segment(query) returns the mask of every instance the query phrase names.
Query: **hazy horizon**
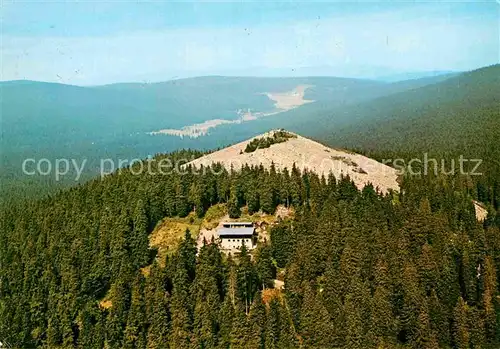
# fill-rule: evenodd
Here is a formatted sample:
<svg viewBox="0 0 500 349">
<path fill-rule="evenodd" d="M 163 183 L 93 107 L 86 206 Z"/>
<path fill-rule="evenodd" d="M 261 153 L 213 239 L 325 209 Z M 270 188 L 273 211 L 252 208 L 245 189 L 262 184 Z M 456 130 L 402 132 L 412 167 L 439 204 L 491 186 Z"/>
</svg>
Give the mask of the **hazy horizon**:
<svg viewBox="0 0 500 349">
<path fill-rule="evenodd" d="M 499 6 L 495 3 L 390 3 L 386 2 L 349 4 L 344 3 L 188 3 L 26 3 L 3 2 L 2 80 L 34 80 L 84 86 L 129 82 L 156 82 L 200 76 L 262 76 L 279 77 L 328 76 L 375 79 L 393 75 L 440 71 L 467 71 L 499 63 Z"/>
<path fill-rule="evenodd" d="M 164 83 L 173 81 L 202 78 L 246 78 L 279 79 L 322 78 L 333 78 L 346 79 L 369 80 L 388 83 L 409 80 L 413 80 L 430 77 L 436 77 L 442 75 L 462 73 L 464 71 L 421 71 L 395 72 L 391 74 L 376 76 L 365 76 L 354 77 L 350 76 L 307 74 L 300 74 L 301 69 L 308 69 L 313 67 L 296 68 L 295 71 L 300 71 L 295 75 L 280 75 L 270 71 L 268 74 L 248 75 L 244 73 L 238 74 L 239 73 L 216 74 L 199 75 L 177 76 L 162 80 L 151 80 L 147 81 L 133 80 L 116 81 L 107 83 L 97 84 L 87 84 L 69 83 L 57 81 L 53 81 L 26 79 L 0 80 L 0 83 L 19 82 L 32 82 L 52 84 L 57 84 L 81 87 L 97 87 L 122 84 L 147 84 Z M 484 68 L 483 66 L 476 69 Z"/>
</svg>

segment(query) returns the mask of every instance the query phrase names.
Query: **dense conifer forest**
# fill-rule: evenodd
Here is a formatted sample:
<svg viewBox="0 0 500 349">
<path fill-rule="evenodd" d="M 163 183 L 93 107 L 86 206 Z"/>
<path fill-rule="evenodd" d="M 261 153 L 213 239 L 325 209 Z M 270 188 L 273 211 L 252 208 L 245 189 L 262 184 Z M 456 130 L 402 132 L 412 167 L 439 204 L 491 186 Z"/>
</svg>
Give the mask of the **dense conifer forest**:
<svg viewBox="0 0 500 349">
<path fill-rule="evenodd" d="M 334 348 L 491 349 L 500 347 L 500 215 L 495 214 L 498 204 L 493 197 L 489 200 L 490 214 L 484 222 L 477 222 L 471 198 L 477 196 L 477 183 L 459 175 L 403 177 L 400 193 L 379 194 L 372 185 L 358 190 L 348 178 L 323 178 L 309 172 L 301 173 L 294 167 L 281 173 L 271 169 L 245 167 L 240 173 L 213 165 L 212 171 L 159 174 L 134 175 L 126 169 L 40 200 L 13 205 L 2 211 L 0 239 L 0 340 L 14 348 L 249 348 Z M 295 215 L 272 226 L 269 240 L 250 253 L 243 246 L 238 256 L 225 256 L 211 240 L 198 251 L 189 230 L 177 250 L 159 261 L 147 238 L 161 218 L 195 214 L 201 218 L 211 205 L 225 203 L 231 217 L 238 217 L 243 207 L 251 212 L 273 213 L 277 205 L 294 207 Z M 175 160 L 201 154 L 181 151 L 163 156 Z M 282 275 L 285 282 L 284 290 L 270 290 L 277 275 Z"/>
</svg>

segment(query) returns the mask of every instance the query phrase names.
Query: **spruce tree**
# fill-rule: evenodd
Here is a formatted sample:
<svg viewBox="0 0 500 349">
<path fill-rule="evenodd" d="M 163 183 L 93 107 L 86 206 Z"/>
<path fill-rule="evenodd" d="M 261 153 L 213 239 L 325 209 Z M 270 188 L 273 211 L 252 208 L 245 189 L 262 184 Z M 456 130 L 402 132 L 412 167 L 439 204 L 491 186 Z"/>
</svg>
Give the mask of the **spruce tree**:
<svg viewBox="0 0 500 349">
<path fill-rule="evenodd" d="M 230 196 L 227 204 L 228 208 L 228 213 L 230 218 L 239 218 L 241 215 L 240 205 L 236 191 L 237 190 L 233 187 L 232 186 Z"/>
<path fill-rule="evenodd" d="M 248 347 L 254 349 L 264 349 L 265 345 L 265 338 L 266 316 L 266 310 L 265 306 L 262 301 L 261 294 L 260 292 L 257 292 L 254 298 L 254 300 L 250 308 L 248 323 L 249 328 L 249 332 Z"/>
<path fill-rule="evenodd" d="M 131 303 L 127 316 L 127 321 L 124 332 L 123 348 L 146 348 L 146 326 L 144 294 L 144 282 L 142 274 L 138 273 L 138 274 L 132 286 Z"/>
<path fill-rule="evenodd" d="M 260 284 L 262 288 L 268 288 L 273 287 L 276 274 L 276 268 L 273 263 L 272 258 L 272 250 L 271 246 L 267 245 L 261 245 L 257 248 L 256 255 L 256 260 L 255 267 Z"/>
<path fill-rule="evenodd" d="M 495 309 L 495 300 L 494 295 L 498 293 L 497 288 L 496 271 L 494 263 L 490 256 L 486 256 L 484 263 L 484 288 L 483 295 L 482 306 L 484 310 L 484 320 L 486 336 L 490 342 L 495 342 L 497 334 L 498 328 L 497 329 L 498 320 L 500 317 Z"/>
<path fill-rule="evenodd" d="M 389 343 L 395 339 L 395 325 L 394 316 L 392 312 L 391 295 L 387 287 L 389 285 L 380 284 L 376 286 L 371 303 L 371 322 L 370 329 L 375 338 L 382 339 L 385 343 Z"/>
<path fill-rule="evenodd" d="M 183 177 L 178 179 L 175 185 L 175 206 L 176 214 L 181 217 L 186 217 L 189 213 L 191 209 L 188 199 L 188 189 L 186 188 L 186 184 Z"/>
<path fill-rule="evenodd" d="M 252 179 L 249 179 L 245 193 L 245 200 L 248 207 L 248 210 L 249 214 L 253 214 L 259 211 L 260 207 L 259 189 L 259 184 L 257 180 L 254 178 L 250 178 Z"/>
<path fill-rule="evenodd" d="M 288 305 L 285 298 L 282 303 L 279 303 L 279 315 L 280 333 L 278 343 L 278 348 L 289 349 L 293 349 L 298 347 L 297 334 L 290 310 L 290 305 Z"/>
<path fill-rule="evenodd" d="M 278 349 L 279 347 L 280 331 L 281 327 L 280 320 L 280 306 L 279 301 L 274 297 L 269 304 L 269 309 L 267 319 L 265 335 L 265 349 Z"/>
<path fill-rule="evenodd" d="M 245 312 L 248 313 L 251 304 L 253 300 L 253 297 L 258 288 L 258 280 L 254 265 L 251 260 L 251 256 L 249 254 L 245 244 L 242 244 L 241 251 L 239 257 L 239 262 L 237 268 L 237 291 L 240 301 L 244 304 Z"/>
<path fill-rule="evenodd" d="M 267 175 L 263 175 L 259 186 L 259 190 L 260 206 L 263 212 L 269 214 L 274 214 L 275 208 L 276 208 L 276 204 L 274 190 L 270 181 L 270 177 Z"/>
<path fill-rule="evenodd" d="M 473 348 L 481 348 L 487 343 L 485 339 L 486 339 L 485 334 L 485 322 L 483 316 L 483 312 L 479 309 L 475 307 L 469 307 L 467 312 L 468 318 L 469 336 L 470 346 Z"/>
<path fill-rule="evenodd" d="M 191 282 L 195 279 L 196 259 L 196 252 L 197 254 L 196 241 L 192 238 L 190 230 L 186 229 L 185 233 L 184 238 L 179 247 L 178 254 L 178 260 L 179 266 L 183 268 L 186 272 L 188 277 L 188 281 Z"/>
<path fill-rule="evenodd" d="M 231 337 L 230 344 L 230 349 L 240 349 L 251 348 L 248 346 L 249 342 L 249 329 L 245 307 L 241 302 L 237 302 L 236 308 L 234 310 L 235 315 L 233 321 L 230 337 Z"/>
<path fill-rule="evenodd" d="M 317 295 L 312 285 L 306 285 L 304 293 L 304 297 L 300 313 L 300 333 L 303 339 L 305 346 L 309 348 L 326 348 L 334 342 L 333 333 L 335 332 L 328 312 Z"/>
<path fill-rule="evenodd" d="M 188 349 L 191 347 L 192 337 L 192 307 L 189 290 L 190 286 L 188 273 L 183 263 L 179 260 L 173 281 L 173 289 L 171 302 L 172 324 L 172 328 L 169 342 L 176 348 L 183 349 Z"/>
<path fill-rule="evenodd" d="M 134 211 L 133 224 L 133 230 L 129 239 L 130 243 L 131 256 L 134 261 L 133 263 L 136 268 L 141 267 L 147 264 L 149 257 L 148 222 L 144 204 L 142 200 L 138 200 Z"/>
<path fill-rule="evenodd" d="M 418 282 L 416 268 L 408 263 L 404 266 L 403 275 L 403 301 L 400 319 L 402 334 L 406 341 L 411 341 L 416 334 L 418 322 L 418 318 L 421 308 L 425 301 L 425 299 L 422 294 L 422 291 Z"/>
<path fill-rule="evenodd" d="M 204 189 L 202 184 L 198 177 L 195 177 L 198 179 L 190 185 L 189 192 L 189 201 L 193 204 L 194 210 L 198 218 L 203 216 L 206 210 L 206 206 L 204 194 Z"/>
<path fill-rule="evenodd" d="M 147 335 L 147 349 L 167 349 L 170 335 L 170 329 L 171 327 L 169 309 L 169 296 L 162 287 L 155 287 L 152 294 L 150 294 L 151 300 L 151 307 L 147 314 L 149 322 L 149 325 Z"/>
<path fill-rule="evenodd" d="M 205 301 L 201 299 L 197 299 L 194 309 L 193 337 L 192 342 L 192 346 L 199 348 L 214 348 L 216 341 L 215 324 L 214 315 L 215 314 L 211 313 L 209 304 Z"/>
<path fill-rule="evenodd" d="M 302 205 L 303 198 L 302 197 L 302 180 L 300 170 L 296 167 L 294 162 L 291 172 L 289 189 L 291 204 L 295 207 L 297 208 Z"/>
<path fill-rule="evenodd" d="M 344 295 L 339 293 L 340 285 L 343 281 L 339 276 L 339 273 L 333 262 L 328 263 L 326 271 L 324 275 L 323 288 L 321 296 L 326 309 L 330 315 L 332 323 L 332 328 L 333 346 L 342 347 L 345 343 L 345 335 L 346 331 L 345 316 L 343 300 Z"/>
<path fill-rule="evenodd" d="M 217 268 L 220 268 L 217 262 L 218 257 L 215 245 L 203 245 L 200 251 L 196 268 L 196 277 L 194 281 L 194 286 L 193 293 L 195 297 L 194 318 L 194 343 L 197 347 L 208 348 L 214 348 L 216 343 L 217 313 L 220 307 L 220 293 L 218 276 L 218 272 Z"/>
<path fill-rule="evenodd" d="M 450 326 L 449 317 L 445 307 L 440 300 L 435 290 L 432 290 L 428 301 L 429 305 L 429 317 L 432 330 L 436 335 L 436 339 L 443 345 L 450 345 L 450 332 L 449 330 Z"/>
<path fill-rule="evenodd" d="M 354 295 L 348 294 L 345 301 L 346 334 L 346 348 L 351 349 L 361 349 L 365 348 L 365 329 L 363 323 L 363 317 L 362 310 Z"/>
<path fill-rule="evenodd" d="M 292 255 L 294 249 L 295 241 L 293 232 L 289 223 L 283 222 L 270 228 L 270 234 L 272 250 L 272 253 L 277 263 L 278 267 L 282 268 L 285 267 L 289 260 Z"/>
<path fill-rule="evenodd" d="M 218 319 L 219 317 L 218 324 L 219 329 L 218 338 L 218 343 L 217 347 L 220 349 L 229 349 L 231 344 L 231 335 L 234 318 L 234 311 L 233 302 L 230 295 L 226 294 L 222 305 L 220 309 Z"/>
<path fill-rule="evenodd" d="M 468 326 L 468 308 L 465 302 L 462 297 L 460 297 L 454 310 L 453 317 L 453 334 L 454 344 L 457 349 L 468 349 L 470 340 L 470 334 Z"/>
<path fill-rule="evenodd" d="M 280 172 L 282 173 L 280 177 L 279 178 L 279 182 L 278 189 L 279 193 L 278 195 L 280 199 L 281 204 L 283 204 L 287 207 L 291 206 L 290 205 L 290 199 L 291 201 L 290 194 L 291 190 L 290 189 L 290 176 L 289 172 L 287 168 L 285 168 Z"/>
<path fill-rule="evenodd" d="M 413 348 L 418 349 L 422 348 L 425 349 L 431 349 L 431 347 L 435 346 L 435 338 L 432 338 L 433 334 L 431 330 L 430 322 L 427 307 L 422 306 L 417 320 L 416 327 L 413 332 L 411 340 L 411 344 Z"/>
<path fill-rule="evenodd" d="M 111 288 L 110 295 L 111 306 L 107 317 L 106 328 L 106 343 L 112 348 L 121 348 L 123 344 L 123 330 L 125 327 L 127 320 L 128 310 L 130 306 L 130 290 L 126 283 L 126 280 L 118 280 Z"/>
</svg>

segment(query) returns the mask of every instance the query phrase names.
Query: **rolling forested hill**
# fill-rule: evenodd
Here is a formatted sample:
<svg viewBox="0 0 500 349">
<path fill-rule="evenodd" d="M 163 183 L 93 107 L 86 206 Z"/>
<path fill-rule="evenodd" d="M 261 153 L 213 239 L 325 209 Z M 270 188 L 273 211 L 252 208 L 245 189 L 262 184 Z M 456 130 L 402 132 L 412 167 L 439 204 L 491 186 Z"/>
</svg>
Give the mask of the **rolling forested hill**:
<svg viewBox="0 0 500 349">
<path fill-rule="evenodd" d="M 500 87 L 500 64 L 459 75 L 438 83 L 384 97 L 352 107 L 317 120 L 324 125 L 330 125 L 329 129 L 319 136 L 330 142 L 336 142 L 379 151 L 393 149 L 400 151 L 416 150 L 421 151 L 431 151 L 453 150 L 465 152 L 489 151 L 493 147 L 500 148 L 500 126 L 500 98 L 498 94 Z M 335 120 L 344 120 L 341 128 L 337 126 Z M 346 126 L 346 120 L 350 120 Z"/>
<path fill-rule="evenodd" d="M 433 83 L 450 77 L 445 75 L 436 77 L 393 83 L 387 83 L 365 80 L 323 77 L 299 78 L 270 78 L 204 77 L 149 84 L 120 84 L 92 87 L 83 87 L 27 81 L 14 81 L 0 83 L 2 103 L 1 173 L 2 193 L 10 197 L 15 190 L 17 196 L 30 196 L 51 191 L 55 188 L 75 184 L 75 173 L 71 172 L 60 181 L 56 182 L 53 176 L 26 176 L 21 173 L 22 161 L 27 158 L 46 158 L 54 164 L 56 158 L 74 159 L 80 163 L 87 158 L 82 180 L 87 180 L 99 173 L 99 160 L 104 158 L 132 160 L 181 148 L 212 149 L 229 145 L 274 128 L 287 127 L 297 121 L 309 121 L 312 115 L 327 112 L 333 108 L 341 107 Z M 168 128 L 179 128 L 213 119 L 237 120 L 240 116 L 237 111 L 270 112 L 276 109 L 274 102 L 266 96 L 266 92 L 280 93 L 293 90 L 296 86 L 311 86 L 306 89 L 304 99 L 316 101 L 268 118 L 273 120 L 257 120 L 241 124 L 225 125 L 211 130 L 209 135 L 195 139 L 166 135 L 150 136 L 147 132 Z"/>
<path fill-rule="evenodd" d="M 322 78 L 303 79 L 203 77 L 151 84 L 121 84 L 93 87 L 83 87 L 28 81 L 14 81 L 0 83 L 2 112 L 1 162 L 2 166 L 2 192 L 9 196 L 15 187 L 18 195 L 25 187 L 26 195 L 41 190 L 61 185 L 75 184 L 74 175 L 67 175 L 61 183 L 56 183 L 53 177 L 27 177 L 21 173 L 22 161 L 27 158 L 47 158 L 53 163 L 56 158 L 66 158 L 81 161 L 87 158 L 88 164 L 83 175 L 85 180 L 99 173 L 99 160 L 103 158 L 128 159 L 140 158 L 181 148 L 209 149 L 230 144 L 236 140 L 228 134 L 223 138 L 193 139 L 164 135 L 157 137 L 149 136 L 147 132 L 168 128 L 177 128 L 213 119 L 224 119 L 233 120 L 239 118 L 238 111 L 250 109 L 255 112 L 270 111 L 274 109 L 274 102 L 263 93 L 289 91 L 301 84 L 314 84 L 314 88 L 306 91 L 306 98 L 317 99 L 330 94 L 332 103 L 342 103 L 350 95 L 363 97 L 368 95 L 368 91 L 383 83 L 350 79 Z M 340 93 L 331 93 L 327 91 L 340 91 Z"/>
</svg>

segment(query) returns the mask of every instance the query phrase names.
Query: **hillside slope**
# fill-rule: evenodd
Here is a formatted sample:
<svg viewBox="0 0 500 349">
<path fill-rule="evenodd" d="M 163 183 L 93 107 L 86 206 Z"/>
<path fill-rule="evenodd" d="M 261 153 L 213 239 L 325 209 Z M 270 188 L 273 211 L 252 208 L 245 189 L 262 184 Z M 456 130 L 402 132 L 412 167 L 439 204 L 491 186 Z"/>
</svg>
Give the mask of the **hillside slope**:
<svg viewBox="0 0 500 349">
<path fill-rule="evenodd" d="M 378 159 L 422 159 L 425 155 L 438 161 L 440 167 L 458 174 L 458 162 L 460 157 L 466 159 L 463 174 L 475 172 L 468 177 L 469 193 L 480 202 L 491 204 L 494 209 L 500 209 L 500 65 L 495 65 L 459 75 L 439 83 L 377 99 L 369 102 L 326 113 L 308 124 L 302 124 L 291 128 L 307 135 L 312 135 L 332 146 L 356 149 L 371 157 Z M 479 167 L 475 171 L 473 167 L 479 163 Z"/>
<path fill-rule="evenodd" d="M 500 134 L 500 64 L 455 76 L 442 82 L 381 98 L 327 115 L 316 121 L 322 125 L 322 130 L 317 129 L 318 136 L 330 143 L 381 150 L 396 149 L 400 150 L 439 151 L 489 152 L 492 146 L 498 150 Z"/>
<path fill-rule="evenodd" d="M 284 131 L 271 131 L 243 142 L 209 154 L 192 161 L 188 164 L 198 167 L 202 166 L 207 167 L 214 163 L 220 163 L 227 169 L 240 169 L 243 165 L 254 166 L 263 166 L 269 169 L 273 163 L 277 170 L 290 169 L 295 165 L 300 171 L 308 170 L 327 177 L 330 172 L 337 178 L 348 175 L 359 189 L 370 183 L 384 193 L 390 190 L 398 190 L 397 174 L 395 169 L 364 156 L 350 152 L 329 148 L 319 143 L 292 133 L 290 138 L 283 142 L 270 145 L 268 148 L 258 149 L 251 152 L 244 151 L 252 141 L 272 137 L 277 132 Z"/>
</svg>

